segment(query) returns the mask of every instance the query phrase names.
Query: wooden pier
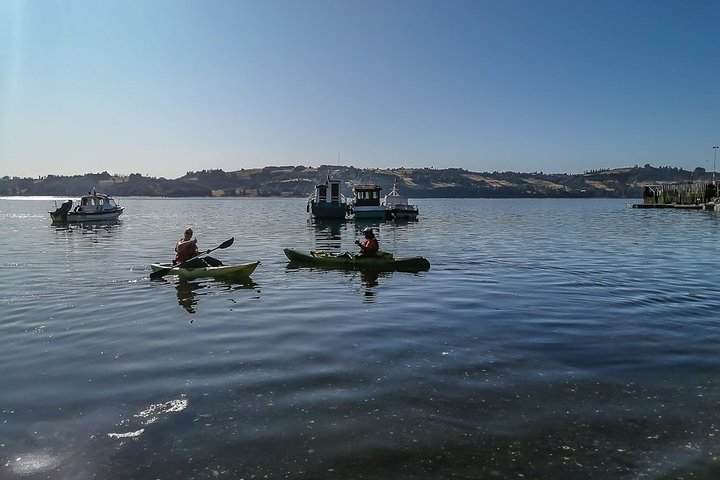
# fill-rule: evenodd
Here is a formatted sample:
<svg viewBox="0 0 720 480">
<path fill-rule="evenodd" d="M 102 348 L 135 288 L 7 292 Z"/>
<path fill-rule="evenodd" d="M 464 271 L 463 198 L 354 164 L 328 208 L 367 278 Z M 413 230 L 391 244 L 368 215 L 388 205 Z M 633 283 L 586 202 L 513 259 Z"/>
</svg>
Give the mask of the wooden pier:
<svg viewBox="0 0 720 480">
<path fill-rule="evenodd" d="M 644 190 L 643 197 L 643 203 L 631 205 L 634 208 L 664 208 L 694 210 L 715 210 L 720 211 L 720 202 L 718 198 L 718 187 L 716 182 L 684 182 L 682 183 L 668 183 L 651 185 L 647 185 Z"/>
</svg>

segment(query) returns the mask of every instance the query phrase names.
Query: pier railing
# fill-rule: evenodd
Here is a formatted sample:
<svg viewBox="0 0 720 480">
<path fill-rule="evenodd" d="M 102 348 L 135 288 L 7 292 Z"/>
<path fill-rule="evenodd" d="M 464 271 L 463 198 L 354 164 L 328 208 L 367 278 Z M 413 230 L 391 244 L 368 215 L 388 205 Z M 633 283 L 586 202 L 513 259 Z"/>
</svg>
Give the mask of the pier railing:
<svg viewBox="0 0 720 480">
<path fill-rule="evenodd" d="M 644 188 L 643 199 L 644 205 L 699 205 L 714 202 L 717 196 L 717 186 L 712 182 L 685 182 L 683 183 L 671 183 L 648 185 Z"/>
</svg>

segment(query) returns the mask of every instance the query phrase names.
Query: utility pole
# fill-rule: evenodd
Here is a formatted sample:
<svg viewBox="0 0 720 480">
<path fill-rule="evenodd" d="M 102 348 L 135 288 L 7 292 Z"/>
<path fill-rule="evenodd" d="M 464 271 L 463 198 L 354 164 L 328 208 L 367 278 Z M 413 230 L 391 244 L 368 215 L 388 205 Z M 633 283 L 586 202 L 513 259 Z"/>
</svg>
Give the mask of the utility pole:
<svg viewBox="0 0 720 480">
<path fill-rule="evenodd" d="M 718 196 L 718 190 L 717 185 L 715 181 L 716 163 L 716 159 L 717 151 L 720 146 L 715 145 L 717 146 L 713 146 L 714 154 L 713 159 L 714 157 L 713 164 L 713 185 L 715 190 L 716 200 Z"/>
</svg>

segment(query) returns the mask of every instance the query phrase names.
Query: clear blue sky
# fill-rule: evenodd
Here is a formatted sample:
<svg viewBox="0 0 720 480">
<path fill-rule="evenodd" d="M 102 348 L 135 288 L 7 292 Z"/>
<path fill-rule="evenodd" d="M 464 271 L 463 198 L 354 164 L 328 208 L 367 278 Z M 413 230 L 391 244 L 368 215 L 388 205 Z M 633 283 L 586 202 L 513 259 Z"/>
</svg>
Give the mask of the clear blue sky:
<svg viewBox="0 0 720 480">
<path fill-rule="evenodd" d="M 139 174 L 175 178 L 191 170 L 213 169 L 234 170 L 272 165 L 317 165 L 338 163 L 360 167 L 459 167 L 475 171 L 568 172 L 641 164 L 713 169 L 713 145 L 720 145 L 720 1 L 695 0 L 355 0 L 0 0 L 0 176 L 69 175 L 107 171 L 114 174 Z"/>
</svg>

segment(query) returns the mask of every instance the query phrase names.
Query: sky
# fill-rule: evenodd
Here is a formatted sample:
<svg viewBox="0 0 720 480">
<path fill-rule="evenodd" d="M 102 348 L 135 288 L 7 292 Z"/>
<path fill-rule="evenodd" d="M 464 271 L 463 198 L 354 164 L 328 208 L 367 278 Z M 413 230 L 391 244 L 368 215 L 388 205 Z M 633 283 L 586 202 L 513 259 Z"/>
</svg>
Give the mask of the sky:
<svg viewBox="0 0 720 480">
<path fill-rule="evenodd" d="M 716 146 L 720 144 L 720 2 L 711 0 L 0 0 L 0 176 L 32 177 L 106 172 L 172 178 L 203 169 L 235 170 L 282 165 L 350 165 L 360 168 L 461 168 L 478 172 L 500 171 L 566 173 L 638 165 L 720 169 Z"/>
</svg>

